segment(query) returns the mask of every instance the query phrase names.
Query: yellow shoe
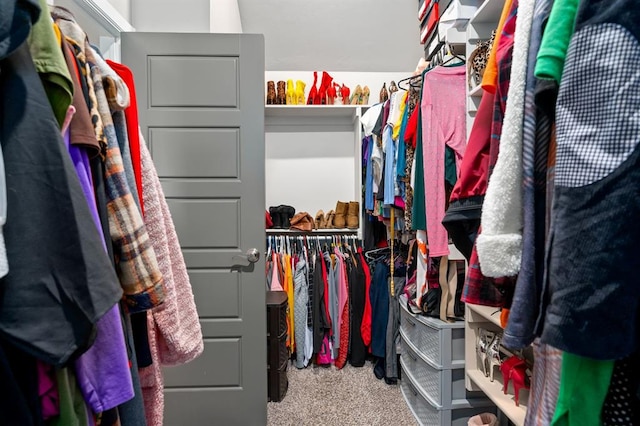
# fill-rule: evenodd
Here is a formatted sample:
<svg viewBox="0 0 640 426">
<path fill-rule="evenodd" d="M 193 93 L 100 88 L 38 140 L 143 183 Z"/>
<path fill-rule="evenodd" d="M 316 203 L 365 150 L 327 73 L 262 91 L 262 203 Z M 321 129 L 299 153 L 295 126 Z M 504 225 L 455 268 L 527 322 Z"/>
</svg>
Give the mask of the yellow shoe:
<svg viewBox="0 0 640 426">
<path fill-rule="evenodd" d="M 294 88 L 293 80 L 289 79 L 288 81 L 287 79 L 286 100 L 286 104 L 289 105 L 293 105 L 297 103 L 296 96 Z"/>
<path fill-rule="evenodd" d="M 295 96 L 296 100 L 295 104 L 300 105 L 304 105 L 306 104 L 305 91 L 306 84 L 302 81 L 297 79 L 296 83 Z"/>
</svg>

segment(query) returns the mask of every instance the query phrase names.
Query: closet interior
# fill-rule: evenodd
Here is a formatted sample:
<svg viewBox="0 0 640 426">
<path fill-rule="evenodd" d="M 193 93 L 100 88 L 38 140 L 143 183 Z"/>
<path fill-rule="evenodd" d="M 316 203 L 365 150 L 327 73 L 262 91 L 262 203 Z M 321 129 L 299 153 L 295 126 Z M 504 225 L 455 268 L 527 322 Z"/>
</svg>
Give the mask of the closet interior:
<svg viewBox="0 0 640 426">
<path fill-rule="evenodd" d="M 0 425 L 140 426 L 170 424 L 276 424 L 266 416 L 270 407 L 291 401 L 290 379 L 297 372 L 360 369 L 402 398 L 407 415 L 423 426 L 640 425 L 637 312 L 639 296 L 633 275 L 640 228 L 633 222 L 640 211 L 637 194 L 640 131 L 637 123 L 640 7 L 630 0 L 607 3 L 590 0 L 418 0 L 415 21 L 399 23 L 417 27 L 414 43 L 425 48 L 414 69 L 387 72 L 321 69 L 265 70 L 263 37 L 246 34 L 139 33 L 107 0 L 9 0 L 1 9 L 11 20 L 0 19 L 0 81 L 3 108 L 0 132 L 0 390 Z M 622 52 L 615 63 L 598 52 L 612 45 Z"/>
</svg>

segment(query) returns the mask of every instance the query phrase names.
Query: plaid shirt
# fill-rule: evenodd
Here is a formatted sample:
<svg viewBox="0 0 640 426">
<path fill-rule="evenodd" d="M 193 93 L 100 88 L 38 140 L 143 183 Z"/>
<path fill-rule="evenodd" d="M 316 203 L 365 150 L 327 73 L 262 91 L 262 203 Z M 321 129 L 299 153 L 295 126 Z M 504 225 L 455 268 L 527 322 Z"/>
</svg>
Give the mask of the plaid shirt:
<svg viewBox="0 0 640 426">
<path fill-rule="evenodd" d="M 151 242 L 138 208 L 127 183 L 123 162 L 102 81 L 102 77 L 97 66 L 92 66 L 91 71 L 99 115 L 107 145 L 105 159 L 105 175 L 109 228 L 113 245 L 117 271 L 124 294 L 123 298 L 129 311 L 136 312 L 151 309 L 163 303 L 164 299 L 163 280 Z"/>
</svg>

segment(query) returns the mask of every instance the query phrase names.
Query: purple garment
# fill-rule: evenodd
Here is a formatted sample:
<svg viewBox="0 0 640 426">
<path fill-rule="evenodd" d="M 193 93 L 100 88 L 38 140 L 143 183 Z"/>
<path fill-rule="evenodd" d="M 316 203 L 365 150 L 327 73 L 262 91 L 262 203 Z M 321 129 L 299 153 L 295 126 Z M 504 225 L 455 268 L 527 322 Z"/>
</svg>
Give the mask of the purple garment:
<svg viewBox="0 0 640 426">
<path fill-rule="evenodd" d="M 38 386 L 38 390 L 42 412 L 42 418 L 46 421 L 60 415 L 60 411 L 59 396 L 57 384 L 55 377 L 55 372 L 54 367 L 37 360 Z"/>
<path fill-rule="evenodd" d="M 116 304 L 97 322 L 97 334 L 94 344 L 75 363 L 77 379 L 84 398 L 87 403 L 96 414 L 115 407 L 133 398 L 134 393 L 127 351 L 125 344 L 123 328 L 118 304 Z M 77 174 L 91 213 L 103 243 L 106 253 L 106 246 L 96 205 L 88 155 L 84 148 L 70 144 L 69 129 L 64 134 L 64 140 Z"/>
</svg>

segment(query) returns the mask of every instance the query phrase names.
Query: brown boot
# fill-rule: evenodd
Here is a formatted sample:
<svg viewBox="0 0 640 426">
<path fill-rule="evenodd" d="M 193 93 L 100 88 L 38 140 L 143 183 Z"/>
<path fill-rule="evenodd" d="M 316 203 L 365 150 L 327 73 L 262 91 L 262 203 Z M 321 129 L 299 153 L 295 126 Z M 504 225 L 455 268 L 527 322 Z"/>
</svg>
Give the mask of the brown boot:
<svg viewBox="0 0 640 426">
<path fill-rule="evenodd" d="M 346 222 L 346 227 L 350 229 L 357 229 L 359 226 L 359 217 L 360 215 L 359 202 L 355 201 L 353 202 L 349 202 L 348 207 Z"/>
<path fill-rule="evenodd" d="M 315 229 L 325 229 L 326 227 L 326 221 L 324 213 L 322 210 L 319 210 L 316 215 L 315 220 Z"/>
<path fill-rule="evenodd" d="M 277 84 L 277 89 L 276 104 L 283 105 L 287 104 L 286 103 L 286 85 L 285 81 L 278 81 Z"/>
<path fill-rule="evenodd" d="M 267 84 L 267 91 L 266 104 L 269 105 L 276 104 L 276 90 L 274 81 L 268 81 Z"/>
<path fill-rule="evenodd" d="M 333 222 L 334 228 L 346 228 L 346 218 L 348 207 L 348 203 L 344 202 L 338 201 L 336 207 L 335 217 Z"/>
<path fill-rule="evenodd" d="M 334 222 L 335 213 L 334 210 L 330 210 L 330 211 L 326 213 L 325 217 L 326 219 L 325 224 L 325 228 L 327 229 L 334 228 L 333 222 Z"/>
</svg>

